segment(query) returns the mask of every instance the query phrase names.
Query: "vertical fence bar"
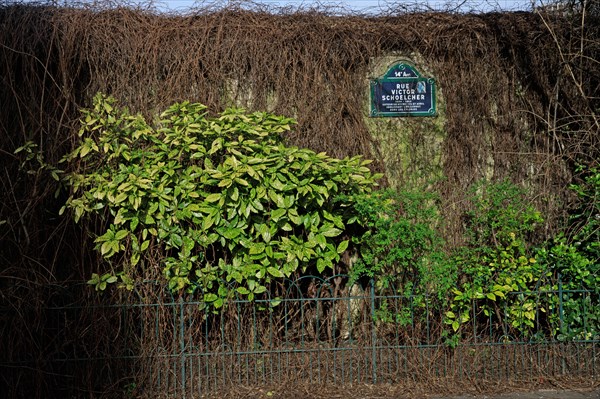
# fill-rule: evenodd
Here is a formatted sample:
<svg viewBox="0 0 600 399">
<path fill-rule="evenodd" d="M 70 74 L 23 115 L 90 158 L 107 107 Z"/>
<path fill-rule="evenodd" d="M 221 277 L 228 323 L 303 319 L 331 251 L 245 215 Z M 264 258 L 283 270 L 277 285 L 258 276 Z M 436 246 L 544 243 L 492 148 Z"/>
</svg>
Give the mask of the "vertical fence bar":
<svg viewBox="0 0 600 399">
<path fill-rule="evenodd" d="M 561 275 L 562 274 L 558 273 L 558 284 L 559 306 L 559 314 L 560 326 L 561 334 L 565 334 L 564 323 L 564 319 L 563 296 L 563 289 Z M 561 374 L 566 374 L 566 362 L 565 358 L 561 355 Z M 562 344 L 560 347 L 562 351 Z"/>
<path fill-rule="evenodd" d="M 590 305 L 592 304 L 591 297 L 589 293 L 590 292 L 583 292 L 582 310 L 583 312 L 583 327 L 584 335 L 583 339 L 586 340 L 588 339 L 588 316 L 586 303 L 588 298 L 590 298 Z"/>
<path fill-rule="evenodd" d="M 375 291 L 374 280 L 372 279 L 370 280 L 371 302 L 371 317 L 370 324 L 371 322 L 372 340 L 372 383 L 375 384 L 377 383 L 377 362 L 376 358 L 377 353 L 376 342 L 377 338 L 376 334 L 375 315 Z"/>
<path fill-rule="evenodd" d="M 476 326 L 477 313 L 476 304 L 474 300 L 473 303 L 472 309 L 473 331 L 473 337 L 474 343 L 477 343 L 477 324 Z"/>
<path fill-rule="evenodd" d="M 269 374 L 270 378 L 267 382 L 272 383 L 273 381 L 273 364 L 275 353 L 280 354 L 279 350 L 273 351 L 274 347 L 273 332 L 274 325 L 273 324 L 273 315 L 271 311 L 269 313 L 268 329 L 269 327 L 269 348 L 266 349 L 270 352 L 269 357 Z M 271 309 L 271 305 L 270 300 L 267 304 L 267 309 Z"/>
<path fill-rule="evenodd" d="M 561 275 L 562 274 L 558 273 L 558 280 L 559 310 L 559 322 L 561 333 L 564 333 L 564 323 L 563 302 L 563 289 Z"/>
<path fill-rule="evenodd" d="M 320 316 L 321 298 L 318 297 L 320 291 L 322 287 L 317 290 L 317 296 L 315 299 L 316 308 L 315 321 L 315 342 L 317 346 L 317 380 L 319 384 L 323 383 L 321 373 L 321 369 L 323 365 L 321 361 L 321 357 L 320 332 Z"/>
<path fill-rule="evenodd" d="M 154 336 L 157 341 L 158 341 L 159 333 L 159 306 L 158 304 L 154 304 L 149 306 L 154 310 L 155 324 L 155 332 Z M 161 379 L 162 375 L 161 371 L 161 367 L 155 365 L 151 368 L 156 371 L 157 375 L 157 383 L 158 385 L 154 388 L 159 389 L 161 386 Z M 162 353 L 157 352 L 157 357 L 160 357 L 165 355 Z M 163 358 L 160 358 L 161 362 L 159 363 L 162 363 Z"/>
<path fill-rule="evenodd" d="M 182 398 L 185 399 L 186 395 L 186 367 L 185 360 L 186 362 L 185 351 L 185 335 L 184 331 L 185 327 L 184 306 L 183 298 L 181 296 L 179 299 L 179 306 L 180 310 L 179 315 L 179 336 L 180 358 L 180 372 L 181 380 Z"/>
<path fill-rule="evenodd" d="M 592 343 L 592 353 L 593 351 L 592 360 L 592 375 L 597 375 L 596 368 L 596 363 L 598 356 L 596 352 L 597 345 L 594 343 Z"/>
<path fill-rule="evenodd" d="M 209 364 L 211 363 L 210 354 L 211 348 L 209 342 L 209 317 L 205 317 L 204 322 L 204 342 L 206 350 L 206 356 L 204 357 L 205 373 L 206 384 L 205 385 L 207 391 L 209 390 L 211 385 L 210 378 L 210 368 Z"/>
</svg>

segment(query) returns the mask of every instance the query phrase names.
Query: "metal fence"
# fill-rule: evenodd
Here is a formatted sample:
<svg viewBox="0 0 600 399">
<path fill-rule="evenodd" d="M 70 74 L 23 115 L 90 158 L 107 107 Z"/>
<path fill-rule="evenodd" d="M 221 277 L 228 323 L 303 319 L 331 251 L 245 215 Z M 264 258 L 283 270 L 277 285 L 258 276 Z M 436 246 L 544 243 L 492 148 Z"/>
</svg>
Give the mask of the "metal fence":
<svg viewBox="0 0 600 399">
<path fill-rule="evenodd" d="M 133 389 L 140 397 L 194 397 L 219 395 L 235 387 L 280 386 L 399 383 L 410 381 L 424 384 L 434 380 L 499 381 L 533 379 L 543 376 L 581 376 L 592 379 L 600 370 L 600 292 L 562 289 L 539 292 L 518 292 L 511 294 L 523 301 L 534 298 L 536 305 L 533 325 L 525 329 L 510 320 L 482 314 L 480 303 L 472 303 L 472 319 L 455 333 L 435 297 L 395 294 L 379 289 L 375 282 L 347 287 L 344 275 L 325 280 L 313 276 L 287 283 L 277 298 L 248 301 L 236 297 L 217 312 L 206 310 L 203 303 L 189 298 L 175 298 L 159 289 L 160 296 L 129 298 L 121 304 L 102 303 L 102 296 L 94 306 L 49 306 L 35 316 L 43 321 L 35 332 L 43 343 L 29 353 L 6 353 L 0 367 L 2 378 L 13 396 L 39 396 L 41 385 L 46 395 L 69 397 L 111 392 L 122 394 Z M 24 316 L 2 312 L 3 320 Z M 31 387 L 23 388 L 24 381 L 31 381 Z"/>
</svg>

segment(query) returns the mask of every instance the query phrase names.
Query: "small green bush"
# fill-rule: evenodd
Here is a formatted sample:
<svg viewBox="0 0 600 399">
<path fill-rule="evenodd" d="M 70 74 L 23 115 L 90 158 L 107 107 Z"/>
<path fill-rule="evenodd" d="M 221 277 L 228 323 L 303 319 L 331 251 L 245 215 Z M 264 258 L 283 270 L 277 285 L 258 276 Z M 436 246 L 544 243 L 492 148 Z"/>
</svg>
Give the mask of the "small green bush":
<svg viewBox="0 0 600 399">
<path fill-rule="evenodd" d="M 540 285 L 542 290 L 562 291 L 562 297 L 551 296 L 546 299 L 549 312 L 547 316 L 549 327 L 560 340 L 585 339 L 600 339 L 600 173 L 596 167 L 586 167 L 580 166 L 577 170 L 581 176 L 580 182 L 569 186 L 578 195 L 579 203 L 569 220 L 569 225 L 565 232 L 559 234 L 537 249 L 536 257 L 547 272 L 544 283 Z"/>
<path fill-rule="evenodd" d="M 547 295 L 542 298 L 548 312 L 546 316 L 548 328 L 559 340 L 582 339 L 600 339 L 600 265 L 589 258 L 587 252 L 581 250 L 581 246 L 569 241 L 562 233 L 537 250 L 536 257 L 546 272 L 543 283 L 539 285 L 539 290 L 553 292 L 555 295 Z"/>
<path fill-rule="evenodd" d="M 571 229 L 573 232 L 573 241 L 586 256 L 595 264 L 600 264 L 600 169 L 596 166 L 578 166 L 577 171 L 581 176 L 581 181 L 576 184 L 572 184 L 570 187 L 577 195 L 579 199 L 579 206 L 571 217 Z"/>
<path fill-rule="evenodd" d="M 452 260 L 460 270 L 459 284 L 452 291 L 454 295 L 450 303 L 450 308 L 446 313 L 446 323 L 450 325 L 455 332 L 459 330 L 460 326 L 478 317 L 483 324 L 496 323 L 506 329 L 505 334 L 509 334 L 506 325 L 522 334 L 534 327 L 536 298 L 513 295 L 511 293 L 528 291 L 535 288 L 536 284 L 541 277 L 542 270 L 528 245 L 528 236 L 542 220 L 540 213 L 528 203 L 525 191 L 508 181 L 494 183 L 483 181 L 474 186 L 470 200 L 470 209 L 465 216 L 466 244 L 455 251 Z"/>
<path fill-rule="evenodd" d="M 360 251 L 360 256 L 351 271 L 351 280 L 365 278 L 373 279 L 382 295 L 399 296 L 390 303 L 382 299 L 375 311 L 375 317 L 378 321 L 386 323 L 397 323 L 403 326 L 412 325 L 425 325 L 431 316 L 427 311 L 436 312 L 446 300 L 446 294 L 456 282 L 456 270 L 444 253 L 444 243 L 440 233 L 441 218 L 438 208 L 439 196 L 424 190 L 413 190 L 397 191 L 389 189 L 358 196 L 352 199 L 359 223 L 365 230 L 364 234 L 353 237 Z"/>
<path fill-rule="evenodd" d="M 378 282 L 386 287 L 394 287 L 396 292 L 414 292 L 413 288 L 424 289 L 428 294 L 444 292 L 454 284 L 451 273 L 446 269 L 445 255 L 443 251 L 443 240 L 439 232 L 440 216 L 437 205 L 439 199 L 436 194 L 418 190 L 408 191 L 396 191 L 389 189 L 354 197 L 352 201 L 360 225 L 366 227 L 366 233 L 354 239 L 360 246 L 360 257 L 351 271 L 355 280 L 361 277 L 377 278 Z"/>
<path fill-rule="evenodd" d="M 352 205 L 334 200 L 340 195 L 364 194 L 372 190 L 379 176 L 372 173 L 367 166 L 369 162 L 357 156 L 341 160 L 308 150 L 284 145 L 280 135 L 295 123 L 292 119 L 259 112 L 249 114 L 239 109 L 229 109 L 214 117 L 209 116 L 205 106 L 186 102 L 175 104 L 162 113 L 155 125 L 150 125 L 142 118 L 116 106 L 115 99 L 98 94 L 95 98 L 93 108 L 82 111 L 80 141 L 74 151 L 64 158 L 71 170 L 65 180 L 73 190 L 63 210 L 71 209 L 74 219 L 97 217 L 107 228 L 96 237 L 97 249 L 113 265 L 125 286 L 132 288 L 134 280 L 149 276 L 148 268 L 159 266 L 172 291 L 201 291 L 204 301 L 220 307 L 232 291 L 251 300 L 268 290 L 267 285 L 273 280 L 312 270 L 323 273 L 332 268 L 349 245 L 349 239 L 343 234 L 352 215 Z M 90 282 L 102 290 L 116 278 L 94 275 Z"/>
</svg>

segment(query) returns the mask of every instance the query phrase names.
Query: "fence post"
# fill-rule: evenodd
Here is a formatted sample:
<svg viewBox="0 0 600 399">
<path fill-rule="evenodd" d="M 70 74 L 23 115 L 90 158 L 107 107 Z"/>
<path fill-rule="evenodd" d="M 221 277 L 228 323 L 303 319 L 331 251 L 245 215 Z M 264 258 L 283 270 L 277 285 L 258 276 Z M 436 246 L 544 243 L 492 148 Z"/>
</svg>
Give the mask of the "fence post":
<svg viewBox="0 0 600 399">
<path fill-rule="evenodd" d="M 185 353 L 185 337 L 184 330 L 185 326 L 184 309 L 184 304 L 183 299 L 181 296 L 179 299 L 179 306 L 180 310 L 179 319 L 179 336 L 180 358 L 180 373 L 182 393 L 182 398 L 185 399 L 186 397 L 186 386 Z"/>
<path fill-rule="evenodd" d="M 564 333 L 564 324 L 563 303 L 563 289 L 562 284 L 561 275 L 562 274 L 558 273 L 558 284 L 559 306 L 559 321 L 560 329 L 561 333 Z"/>
<path fill-rule="evenodd" d="M 376 342 L 377 338 L 376 333 L 375 305 L 375 292 L 374 281 L 372 278 L 370 281 L 371 313 L 371 318 L 372 340 L 372 383 L 375 384 L 377 383 L 377 358 L 376 360 L 377 355 Z"/>
<path fill-rule="evenodd" d="M 558 283 L 559 305 L 559 318 L 560 328 L 561 334 L 565 334 L 564 321 L 563 297 L 563 289 L 561 275 L 559 271 L 558 276 Z M 562 375 L 566 375 L 566 361 L 564 356 L 561 356 L 561 369 Z M 564 346 L 560 345 L 560 351 L 564 350 Z"/>
</svg>

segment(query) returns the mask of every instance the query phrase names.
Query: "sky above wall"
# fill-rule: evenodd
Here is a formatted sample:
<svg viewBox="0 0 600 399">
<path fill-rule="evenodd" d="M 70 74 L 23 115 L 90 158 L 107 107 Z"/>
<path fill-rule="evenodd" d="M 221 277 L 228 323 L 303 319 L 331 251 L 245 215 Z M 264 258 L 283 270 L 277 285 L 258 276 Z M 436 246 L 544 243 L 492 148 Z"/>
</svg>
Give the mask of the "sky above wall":
<svg viewBox="0 0 600 399">
<path fill-rule="evenodd" d="M 341 14 L 348 12 L 366 14 L 394 13 L 400 11 L 426 10 L 460 12 L 466 13 L 473 12 L 512 11 L 529 11 L 534 7 L 561 0 L 7 0 L 7 2 L 23 3 L 51 3 L 71 6 L 77 3 L 98 4 L 107 4 L 111 6 L 118 4 L 141 5 L 143 8 L 149 4 L 160 11 L 182 13 L 186 13 L 197 7 L 215 6 L 220 7 L 232 4 L 238 4 L 244 7 L 249 7 L 252 3 L 265 5 L 272 9 L 281 8 L 289 8 L 293 9 L 317 7 L 321 9 L 326 7 L 329 12 Z"/>
<path fill-rule="evenodd" d="M 278 7 L 306 8 L 317 5 L 332 7 L 332 10 L 347 10 L 362 13 L 375 13 L 389 11 L 393 9 L 416 7 L 420 9 L 447 10 L 466 12 L 477 11 L 481 12 L 492 11 L 524 11 L 531 10 L 533 2 L 540 6 L 541 0 L 255 0 L 254 2 L 277 8 Z M 215 4 L 220 5 L 230 3 L 243 3 L 243 1 L 235 0 L 196 1 L 192 0 L 163 0 L 160 8 L 171 11 L 185 12 L 190 10 L 196 4 Z"/>
</svg>

